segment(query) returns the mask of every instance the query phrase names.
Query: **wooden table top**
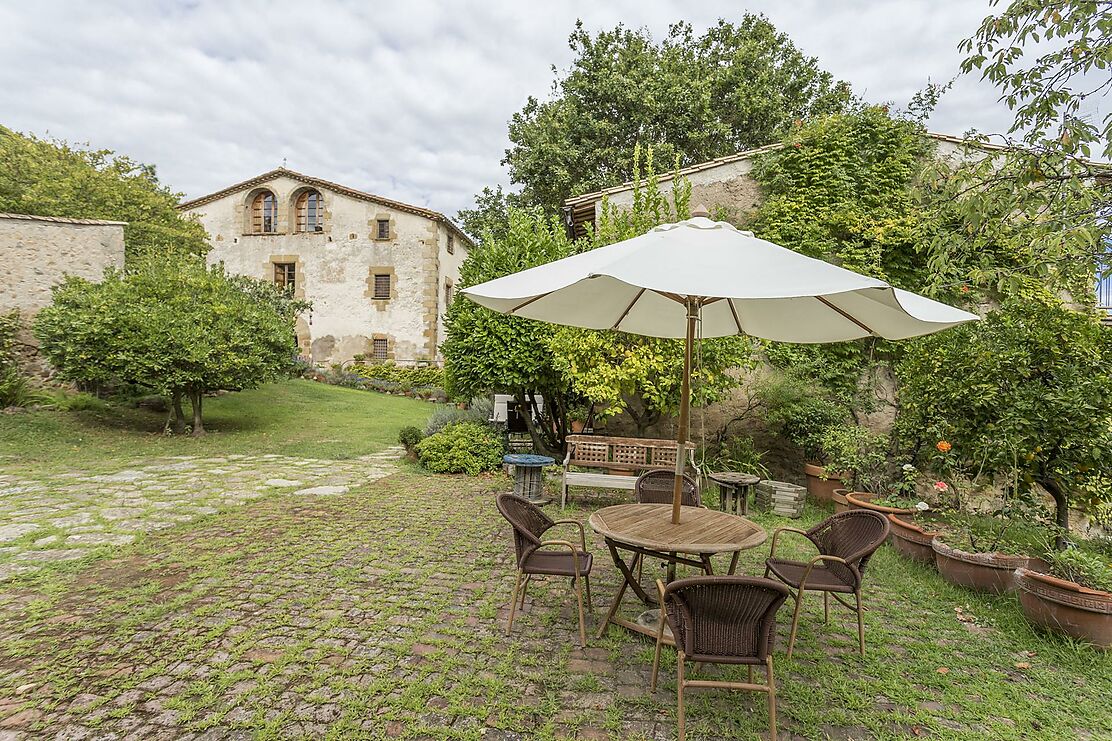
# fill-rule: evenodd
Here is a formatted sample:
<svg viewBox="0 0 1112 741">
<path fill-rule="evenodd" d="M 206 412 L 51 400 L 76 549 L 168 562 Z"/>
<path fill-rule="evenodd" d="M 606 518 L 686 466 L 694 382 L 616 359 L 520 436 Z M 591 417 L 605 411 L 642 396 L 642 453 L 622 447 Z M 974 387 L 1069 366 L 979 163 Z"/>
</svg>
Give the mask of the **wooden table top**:
<svg viewBox="0 0 1112 741">
<path fill-rule="evenodd" d="M 755 475 L 735 472 L 711 472 L 706 475 L 712 481 L 729 485 L 754 485 L 760 482 L 761 478 Z"/>
<path fill-rule="evenodd" d="M 742 517 L 702 507 L 681 507 L 680 524 L 674 526 L 671 522 L 672 505 L 668 504 L 624 504 L 607 507 L 597 511 L 590 516 L 589 525 L 596 532 L 612 540 L 656 551 L 704 554 L 739 551 L 759 546 L 767 539 L 766 530 Z"/>
</svg>

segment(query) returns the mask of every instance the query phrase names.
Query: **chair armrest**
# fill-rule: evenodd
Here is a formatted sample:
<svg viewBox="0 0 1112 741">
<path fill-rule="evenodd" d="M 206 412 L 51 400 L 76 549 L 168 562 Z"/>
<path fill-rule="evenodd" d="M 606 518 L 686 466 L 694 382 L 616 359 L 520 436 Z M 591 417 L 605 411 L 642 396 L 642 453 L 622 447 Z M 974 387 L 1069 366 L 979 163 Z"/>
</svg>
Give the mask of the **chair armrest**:
<svg viewBox="0 0 1112 741">
<path fill-rule="evenodd" d="M 564 459 L 563 463 L 563 467 L 567 469 L 571 460 L 575 446 L 575 443 L 568 443 L 567 448 L 567 452 Z"/>
<path fill-rule="evenodd" d="M 781 527 L 774 530 L 771 543 L 770 554 L 770 558 L 775 557 L 775 551 L 779 536 L 781 532 L 788 532 L 802 535 L 810 540 L 806 533 L 807 532 L 797 528 L 787 527 Z"/>
<path fill-rule="evenodd" d="M 579 530 L 582 549 L 585 553 L 587 549 L 585 539 L 585 530 L 584 526 L 580 521 L 573 519 L 562 519 L 554 521 L 553 525 L 568 524 L 576 525 Z"/>
<path fill-rule="evenodd" d="M 807 566 L 800 581 L 799 588 L 802 592 L 806 587 L 807 579 L 814 567 L 821 562 L 828 561 L 842 563 L 852 570 L 854 569 L 845 559 L 834 556 L 821 554 L 814 557 L 809 561 Z"/>
<path fill-rule="evenodd" d="M 577 579 L 579 576 L 579 563 L 578 554 L 580 552 L 571 541 L 561 540 L 547 540 L 541 542 L 534 551 L 547 546 L 554 546 L 567 547 L 573 556 L 573 566 Z"/>
</svg>

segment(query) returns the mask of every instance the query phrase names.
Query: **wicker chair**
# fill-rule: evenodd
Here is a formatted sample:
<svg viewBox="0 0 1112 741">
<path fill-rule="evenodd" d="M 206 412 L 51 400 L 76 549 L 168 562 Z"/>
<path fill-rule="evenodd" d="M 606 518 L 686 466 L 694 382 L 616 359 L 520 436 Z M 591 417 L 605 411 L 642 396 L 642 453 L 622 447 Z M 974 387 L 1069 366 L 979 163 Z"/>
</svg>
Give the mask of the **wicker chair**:
<svg viewBox="0 0 1112 741">
<path fill-rule="evenodd" d="M 865 654 L 863 615 L 861 596 L 862 577 L 870 558 L 889 536 L 889 523 L 883 515 L 872 510 L 856 509 L 836 514 L 807 531 L 791 528 L 779 528 L 773 532 L 770 557 L 766 562 L 766 577 L 771 574 L 795 590 L 795 605 L 787 653 L 791 657 L 796 636 L 802 601 L 805 591 L 822 591 L 824 600 L 824 621 L 829 622 L 829 598 L 832 594 L 836 601 L 851 610 L 856 610 L 860 653 Z M 807 561 L 795 561 L 775 557 L 779 534 L 789 532 L 803 535 L 815 545 L 820 554 Z M 849 604 L 839 595 L 854 594 L 856 606 Z"/>
<path fill-rule="evenodd" d="M 586 645 L 583 600 L 585 586 L 588 609 L 592 610 L 589 578 L 593 560 L 592 555 L 586 551 L 585 532 L 583 524 L 575 520 L 552 520 L 538 507 L 524 498 L 505 492 L 497 497 L 496 504 L 500 512 L 513 527 L 517 566 L 517 575 L 506 633 L 511 632 L 520 593 L 520 603 L 523 610 L 528 582 L 534 575 L 566 576 L 572 578 L 577 597 L 580 641 L 581 647 Z M 580 542 L 578 548 L 568 540 L 541 540 L 545 532 L 559 524 L 574 524 L 579 528 Z M 541 550 L 552 545 L 562 550 Z"/>
<path fill-rule="evenodd" d="M 685 741 L 684 691 L 689 687 L 715 687 L 768 693 L 770 738 L 775 741 L 777 732 L 776 709 L 776 692 L 772 654 L 775 637 L 775 615 L 790 593 L 786 586 L 770 579 L 739 576 L 705 576 L 678 580 L 665 587 L 661 581 L 657 582 L 662 607 L 657 636 L 651 684 L 652 692 L 656 687 L 665 620 L 672 632 L 677 652 L 677 696 L 678 740 Z M 694 680 L 685 678 L 685 660 L 699 663 L 745 664 L 748 668 L 748 681 Z M 764 666 L 767 681 L 763 684 L 754 683 L 753 666 Z"/>
<path fill-rule="evenodd" d="M 675 477 L 675 473 L 669 469 L 658 469 L 645 472 L 639 476 L 635 484 L 635 495 L 637 503 L 672 504 Z M 696 480 L 685 474 L 681 496 L 681 504 L 685 506 L 702 506 Z"/>
</svg>

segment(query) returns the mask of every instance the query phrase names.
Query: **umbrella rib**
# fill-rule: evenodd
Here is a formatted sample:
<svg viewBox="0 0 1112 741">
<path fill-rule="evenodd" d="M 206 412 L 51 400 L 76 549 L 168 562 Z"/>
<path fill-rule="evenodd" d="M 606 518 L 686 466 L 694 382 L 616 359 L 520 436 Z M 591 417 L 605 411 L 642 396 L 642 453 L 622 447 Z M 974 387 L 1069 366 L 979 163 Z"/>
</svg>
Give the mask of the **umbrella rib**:
<svg viewBox="0 0 1112 741">
<path fill-rule="evenodd" d="M 815 298 L 826 306 L 853 323 L 860 328 L 867 332 L 872 336 L 879 336 L 876 332 L 841 308 L 835 305 L 822 296 L 815 296 Z"/>
<path fill-rule="evenodd" d="M 629 313 L 635 304 L 637 302 L 647 289 L 645 288 L 641 288 L 623 312 L 616 322 L 610 328 L 616 330 L 621 323 Z"/>
<path fill-rule="evenodd" d="M 739 333 L 740 334 L 746 334 L 740 322 L 739 317 L 737 313 L 736 308 L 733 303 L 732 299 L 727 299 L 727 302 Z"/>
<path fill-rule="evenodd" d="M 517 305 L 510 309 L 507 313 L 512 315 L 513 314 L 520 309 L 544 297 L 549 294 L 540 294 L 542 295 L 535 296 Z"/>
</svg>

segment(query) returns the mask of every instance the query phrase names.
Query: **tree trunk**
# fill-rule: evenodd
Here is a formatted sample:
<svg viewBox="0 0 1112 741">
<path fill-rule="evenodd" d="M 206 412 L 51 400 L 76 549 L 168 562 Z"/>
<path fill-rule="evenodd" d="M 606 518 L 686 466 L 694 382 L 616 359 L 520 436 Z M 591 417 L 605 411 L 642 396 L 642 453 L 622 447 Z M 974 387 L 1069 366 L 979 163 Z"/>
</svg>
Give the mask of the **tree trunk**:
<svg viewBox="0 0 1112 741">
<path fill-rule="evenodd" d="M 197 388 L 189 392 L 193 415 L 193 430 L 192 435 L 196 437 L 202 436 L 206 433 L 203 426 L 202 411 L 203 392 Z"/>
<path fill-rule="evenodd" d="M 172 430 L 174 434 L 184 434 L 186 427 L 186 421 L 182 405 L 183 390 L 179 389 L 174 389 L 171 394 L 172 413 L 173 417 L 172 422 Z"/>
<path fill-rule="evenodd" d="M 533 411 L 535 407 L 535 400 L 526 396 L 525 390 L 517 390 L 514 395 L 519 409 L 524 411 L 523 419 L 535 449 L 538 453 L 562 460 L 562 451 L 552 438 L 552 435 L 547 435 L 535 425 L 533 418 Z M 553 402 L 548 400 L 549 405 Z"/>
<path fill-rule="evenodd" d="M 1053 499 L 1055 503 L 1055 522 L 1059 529 L 1055 536 L 1055 550 L 1064 551 L 1067 546 L 1067 536 L 1069 532 L 1069 502 L 1068 497 L 1059 484 L 1050 476 L 1038 478 L 1038 483 L 1043 486 Z"/>
</svg>

